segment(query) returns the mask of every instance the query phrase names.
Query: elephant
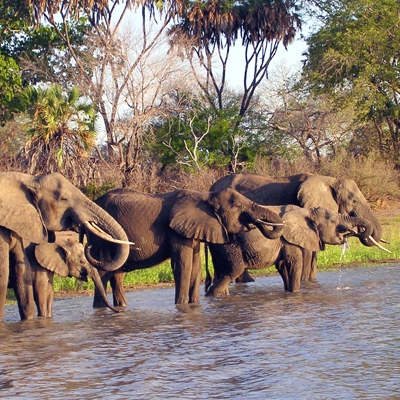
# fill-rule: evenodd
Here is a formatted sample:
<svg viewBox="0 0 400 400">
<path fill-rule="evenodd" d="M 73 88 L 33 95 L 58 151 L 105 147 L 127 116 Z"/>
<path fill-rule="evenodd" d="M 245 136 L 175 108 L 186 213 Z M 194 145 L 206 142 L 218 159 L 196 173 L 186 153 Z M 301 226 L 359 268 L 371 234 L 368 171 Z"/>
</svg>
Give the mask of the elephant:
<svg viewBox="0 0 400 400">
<path fill-rule="evenodd" d="M 201 274 L 200 243 L 228 243 L 236 234 L 257 228 L 266 237 L 272 239 L 279 237 L 283 227 L 281 218 L 273 212 L 255 203 L 236 191 L 228 189 L 218 192 L 202 192 L 187 190 L 177 190 L 162 194 L 151 195 L 128 189 L 113 189 L 98 199 L 96 203 L 117 220 L 125 230 L 130 241 L 134 242 L 136 247 L 132 246 L 127 262 L 119 271 L 99 271 L 106 289 L 108 281 L 110 281 L 113 293 L 114 306 L 127 306 L 123 285 L 123 279 L 126 272 L 152 267 L 170 259 L 175 282 L 175 304 L 198 303 Z M 86 255 L 92 265 L 101 267 L 102 262 L 112 255 L 114 244 L 105 243 L 97 246 L 97 253 L 89 248 Z M 94 307 L 103 307 L 102 300 L 95 290 Z M 90 240 L 102 240 L 94 238 Z"/>
<path fill-rule="evenodd" d="M 130 245 L 123 229 L 110 215 L 85 196 L 82 192 L 59 173 L 36 176 L 17 172 L 2 172 L 0 178 L 0 320 L 4 319 L 4 310 L 10 270 L 9 260 L 12 259 L 15 271 L 15 290 L 21 319 L 35 318 L 36 314 L 32 286 L 31 271 L 25 250 L 24 242 L 38 244 L 55 239 L 54 231 L 74 229 L 78 230 L 81 225 L 107 240 L 116 242 L 114 255 L 109 264 L 103 264 L 103 268 L 112 270 L 120 268 L 125 262 L 129 254 Z"/>
<path fill-rule="evenodd" d="M 255 231 L 251 231 L 236 235 L 236 241 L 223 246 L 211 244 L 209 246 L 213 253 L 215 276 L 214 281 L 211 286 L 211 278 L 208 268 L 206 282 L 206 296 L 213 296 L 217 297 L 229 294 L 228 284 L 242 274 L 245 268 L 251 269 L 261 269 L 275 265 L 284 282 L 284 290 L 291 292 L 298 292 L 300 288 L 304 258 L 303 257 L 304 250 L 316 253 L 325 249 L 325 244 L 336 245 L 343 245 L 349 236 L 356 236 L 362 239 L 372 234 L 372 226 L 368 220 L 362 218 L 345 216 L 322 207 L 307 209 L 292 205 L 267 207 L 272 211 L 280 215 L 284 222 L 282 235 L 274 240 L 266 240 Z M 359 229 L 359 234 L 353 229 Z M 235 257 L 238 253 L 240 257 Z"/>
<path fill-rule="evenodd" d="M 340 179 L 335 177 L 302 173 L 276 180 L 268 176 L 254 173 L 237 173 L 222 177 L 213 184 L 210 189 L 218 191 L 228 188 L 235 189 L 250 199 L 262 205 L 275 206 L 291 204 L 306 208 L 311 208 L 320 206 L 345 215 L 362 217 L 370 221 L 372 228 L 372 233 L 370 237 L 359 236 L 359 239 L 363 245 L 368 246 L 376 245 L 387 251 L 379 245 L 382 235 L 382 227 L 378 220 L 373 213 L 367 201 L 355 182 L 351 179 Z M 304 263 L 302 280 L 315 280 L 317 269 L 317 253 L 305 251 L 304 257 L 308 260 Z M 254 280 L 245 270 L 244 274 L 236 279 L 240 282 L 248 282 Z"/>
<path fill-rule="evenodd" d="M 26 252 L 32 271 L 32 276 L 33 292 L 39 318 L 40 317 L 52 317 L 52 310 L 54 293 L 53 284 L 53 280 L 54 274 L 64 277 L 74 277 L 82 281 L 87 282 L 89 276 L 92 279 L 107 307 L 116 312 L 121 312 L 113 308 L 109 303 L 98 272 L 88 261 L 85 256 L 83 244 L 69 240 L 59 240 L 53 243 L 29 244 Z M 14 275 L 11 271 L 9 275 Z"/>
</svg>

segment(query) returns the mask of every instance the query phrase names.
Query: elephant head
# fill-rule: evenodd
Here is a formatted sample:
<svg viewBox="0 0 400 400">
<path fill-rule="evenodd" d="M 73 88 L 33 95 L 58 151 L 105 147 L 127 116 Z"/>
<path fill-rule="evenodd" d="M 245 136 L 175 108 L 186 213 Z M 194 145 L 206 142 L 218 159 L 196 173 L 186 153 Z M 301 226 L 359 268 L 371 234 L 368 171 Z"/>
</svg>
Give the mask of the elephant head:
<svg viewBox="0 0 400 400">
<path fill-rule="evenodd" d="M 256 203 L 250 200 L 233 189 L 226 189 L 220 192 L 196 192 L 184 190 L 179 197 L 172 208 L 170 214 L 170 227 L 183 236 L 189 238 L 195 238 L 205 242 L 216 243 L 226 243 L 230 241 L 229 235 L 234 235 L 258 228 L 263 235 L 270 239 L 274 239 L 280 236 L 283 228 L 283 221 L 278 215 L 267 208 Z"/>
<path fill-rule="evenodd" d="M 98 272 L 95 268 L 90 265 L 85 256 L 84 251 L 84 246 L 80 243 L 71 241 L 61 240 L 56 243 L 45 243 L 36 245 L 34 250 L 35 258 L 40 266 L 62 277 L 74 277 L 86 282 L 88 277 L 92 279 L 102 298 L 107 307 L 116 312 L 120 312 L 112 307 L 108 300 Z"/>
<path fill-rule="evenodd" d="M 113 259 L 103 267 L 108 270 L 115 270 L 123 265 L 129 254 L 129 248 L 128 239 L 122 227 L 106 212 L 85 196 L 82 192 L 59 173 L 36 176 L 14 172 L 0 173 L 0 225 L 14 232 L 27 241 L 34 243 L 40 243 L 52 236 L 52 231 L 67 230 L 71 229 L 78 230 L 80 225 L 85 224 L 87 228 L 92 228 L 97 235 L 101 232 L 111 241 L 115 240 L 120 243 Z"/>
<path fill-rule="evenodd" d="M 372 227 L 369 221 L 363 218 L 346 216 L 322 207 L 317 207 L 310 209 L 301 208 L 293 206 L 286 206 L 282 215 L 285 223 L 282 235 L 286 241 L 304 248 L 311 251 L 317 252 L 325 249 L 325 244 L 336 245 L 341 245 L 351 236 L 360 236 L 355 232 L 354 228 L 358 228 L 362 232 L 369 236 L 372 231 Z"/>
<path fill-rule="evenodd" d="M 366 219 L 370 222 L 372 229 L 371 235 L 366 236 L 367 231 L 361 232 L 358 236 L 360 241 L 367 246 L 374 246 L 381 240 L 382 234 L 382 229 L 381 225 L 373 213 L 367 201 L 355 182 L 351 179 L 338 179 L 333 177 L 318 175 L 310 175 L 300 184 L 298 192 L 298 199 L 299 203 L 302 207 L 309 208 L 321 206 L 338 212 L 342 214 Z"/>
</svg>

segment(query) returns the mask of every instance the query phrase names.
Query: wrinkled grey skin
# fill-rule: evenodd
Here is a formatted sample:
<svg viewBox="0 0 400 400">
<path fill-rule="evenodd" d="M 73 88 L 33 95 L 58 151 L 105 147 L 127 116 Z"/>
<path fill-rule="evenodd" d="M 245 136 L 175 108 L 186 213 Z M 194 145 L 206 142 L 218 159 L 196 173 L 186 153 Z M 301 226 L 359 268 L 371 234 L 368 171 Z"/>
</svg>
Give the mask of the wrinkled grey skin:
<svg viewBox="0 0 400 400">
<path fill-rule="evenodd" d="M 275 265 L 283 279 L 285 291 L 298 292 L 300 287 L 304 261 L 303 254 L 305 250 L 315 253 L 324 249 L 325 244 L 340 245 L 344 243 L 348 236 L 356 235 L 355 229 L 359 229 L 369 235 L 373 231 L 369 221 L 361 218 L 345 216 L 322 207 L 314 208 L 310 210 L 291 205 L 268 207 L 271 211 L 278 213 L 284 221 L 284 228 L 280 238 L 273 240 L 266 240 L 255 231 L 240 234 L 236 236 L 236 242 L 225 246 L 209 245 L 212 250 L 215 273 L 214 281 L 211 287 L 207 287 L 210 283 L 209 273 L 206 280 L 206 295 L 213 296 L 223 296 L 228 294 L 228 284 L 242 274 L 245 268 L 252 269 L 261 269 Z"/>
<path fill-rule="evenodd" d="M 303 173 L 286 177 L 279 180 L 275 180 L 268 176 L 251 173 L 239 173 L 225 176 L 217 181 L 211 186 L 210 190 L 222 190 L 229 187 L 238 191 L 250 199 L 260 204 L 267 205 L 280 205 L 291 204 L 306 208 L 311 208 L 321 206 L 344 215 L 355 216 L 367 219 L 372 225 L 372 236 L 378 243 L 381 239 L 382 228 L 361 191 L 352 179 L 342 179 L 326 176 Z M 306 260 L 302 280 L 314 280 L 317 272 L 317 254 L 305 252 L 304 256 Z M 365 246 L 374 246 L 364 234 L 358 238 Z M 245 282 L 253 280 L 246 272 L 236 280 Z"/>
<path fill-rule="evenodd" d="M 7 288 L 9 280 L 9 257 L 15 257 L 15 288 L 21 319 L 34 318 L 36 314 L 29 263 L 26 258 L 23 241 L 37 244 L 49 241 L 54 237 L 54 231 L 74 229 L 78 229 L 79 225 L 87 221 L 94 222 L 115 239 L 126 241 L 127 237 L 121 226 L 102 209 L 89 199 L 77 188 L 59 173 L 37 176 L 14 172 L 5 172 L 0 174 L 0 320 L 3 319 Z M 120 268 L 126 260 L 129 253 L 129 245 L 119 245 L 112 260 L 103 268 L 115 269 Z"/>
<path fill-rule="evenodd" d="M 84 253 L 84 246 L 80 243 L 72 241 L 63 240 L 59 240 L 55 243 L 31 244 L 27 247 L 26 252 L 32 271 L 32 278 L 34 298 L 36 305 L 39 317 L 52 317 L 52 310 L 54 293 L 53 286 L 53 280 L 54 274 L 64 277 L 74 277 L 80 280 L 87 282 L 88 276 L 92 279 L 102 298 L 109 308 L 117 312 L 109 303 L 98 272 L 87 260 Z M 14 273 L 10 273 L 14 277 Z"/>
<path fill-rule="evenodd" d="M 151 195 L 131 190 L 118 189 L 110 191 L 95 201 L 120 223 L 127 233 L 129 240 L 135 243 L 123 268 L 116 272 L 100 272 L 105 288 L 109 280 L 113 290 L 114 306 L 123 306 L 127 304 L 123 287 L 123 279 L 126 272 L 155 266 L 171 258 L 171 264 L 175 281 L 175 304 L 199 303 L 199 289 L 201 275 L 200 242 L 217 243 L 228 243 L 234 235 L 256 228 L 261 232 L 263 237 L 275 238 L 279 236 L 283 226 L 276 226 L 272 229 L 264 227 L 259 220 L 282 224 L 281 218 L 266 208 L 255 203 L 233 190 L 229 189 L 219 192 L 200 192 L 184 190 L 157 195 Z M 113 254 L 113 244 L 105 243 L 101 246 L 96 246 L 97 250 L 86 255 L 94 266 L 97 260 L 101 263 Z M 94 307 L 103 307 L 102 300 L 95 292 Z"/>
</svg>

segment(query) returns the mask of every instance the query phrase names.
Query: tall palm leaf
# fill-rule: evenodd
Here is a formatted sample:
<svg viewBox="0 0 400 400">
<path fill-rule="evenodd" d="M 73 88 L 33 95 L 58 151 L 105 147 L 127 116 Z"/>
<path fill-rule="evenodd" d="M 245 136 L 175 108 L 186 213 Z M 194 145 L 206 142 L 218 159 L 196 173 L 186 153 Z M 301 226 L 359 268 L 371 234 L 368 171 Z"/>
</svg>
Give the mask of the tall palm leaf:
<svg viewBox="0 0 400 400">
<path fill-rule="evenodd" d="M 46 89 L 30 87 L 23 93 L 23 102 L 30 120 L 26 123 L 29 140 L 27 146 L 29 167 L 30 171 L 51 172 L 57 170 L 63 172 L 88 157 L 90 151 L 95 143 L 95 131 L 94 127 L 95 111 L 93 105 L 85 101 L 77 88 L 73 88 L 66 94 L 60 85 L 55 85 Z"/>
</svg>

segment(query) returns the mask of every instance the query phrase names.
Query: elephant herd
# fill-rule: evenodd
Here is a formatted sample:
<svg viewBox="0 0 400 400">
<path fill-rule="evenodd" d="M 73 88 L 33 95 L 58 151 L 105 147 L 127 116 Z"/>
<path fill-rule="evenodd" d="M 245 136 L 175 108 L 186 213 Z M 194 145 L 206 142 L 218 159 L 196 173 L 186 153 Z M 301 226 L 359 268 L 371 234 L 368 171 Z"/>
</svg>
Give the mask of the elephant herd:
<svg viewBox="0 0 400 400">
<path fill-rule="evenodd" d="M 380 244 L 382 229 L 362 193 L 353 180 L 308 174 L 298 174 L 278 181 L 266 176 L 248 173 L 241 173 L 225 176 L 214 183 L 208 192 L 181 190 L 155 195 L 147 194 L 128 189 L 111 190 L 93 202 L 59 173 L 35 176 L 16 172 L 3 172 L 0 176 L 0 320 L 4 318 L 7 288 L 13 288 L 16 296 L 21 320 L 37 316 L 51 317 L 53 298 L 52 275 L 73 276 L 82 280 L 92 278 L 95 285 L 94 307 L 107 307 L 117 312 L 116 306 L 127 306 L 123 285 L 126 272 L 152 267 L 170 259 L 175 282 L 175 304 L 198 303 L 200 298 L 201 260 L 201 241 L 210 249 L 214 267 L 214 279 L 207 269 L 206 296 L 228 296 L 228 286 L 233 280 L 248 281 L 252 279 L 247 270 L 259 269 L 275 265 L 282 278 L 285 290 L 295 292 L 300 290 L 301 281 L 316 279 L 317 253 L 324 249 L 325 244 L 338 245 L 344 244 L 349 236 L 355 236 L 366 246 L 377 246 L 385 250 Z M 80 243 L 55 239 L 55 231 L 72 230 L 80 233 Z M 109 281 L 112 289 L 114 308 L 109 302 L 105 293 Z"/>
</svg>

